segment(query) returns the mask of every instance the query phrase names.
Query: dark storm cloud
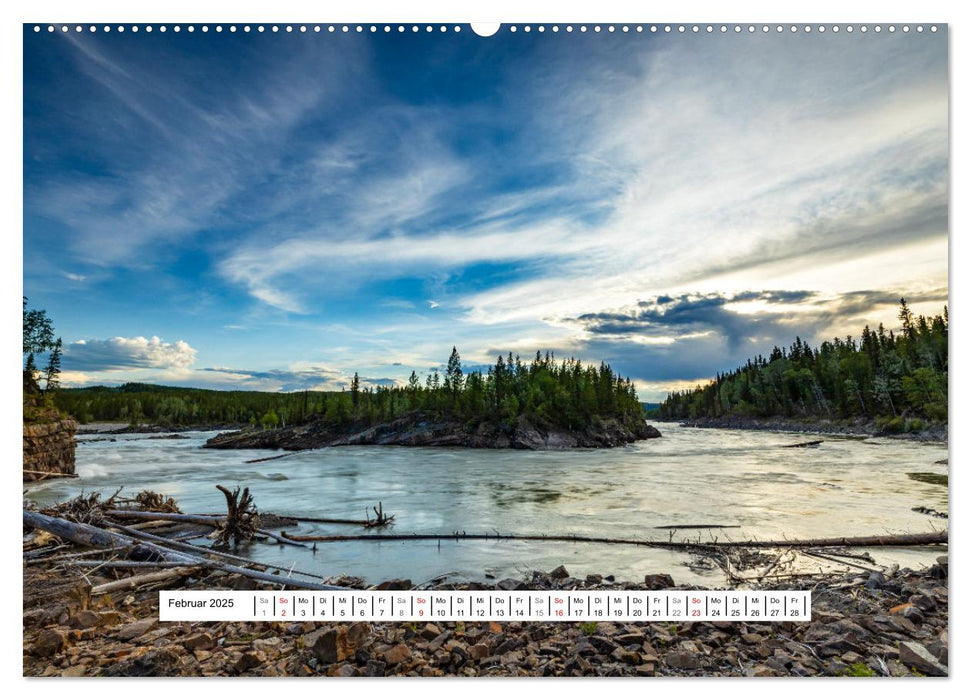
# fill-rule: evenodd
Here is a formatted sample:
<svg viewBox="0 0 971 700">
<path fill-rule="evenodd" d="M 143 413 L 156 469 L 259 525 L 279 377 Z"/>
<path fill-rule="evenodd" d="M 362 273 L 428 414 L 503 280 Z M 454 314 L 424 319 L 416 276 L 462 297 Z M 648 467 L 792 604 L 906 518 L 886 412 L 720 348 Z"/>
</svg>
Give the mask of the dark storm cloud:
<svg viewBox="0 0 971 700">
<path fill-rule="evenodd" d="M 735 295 L 705 294 L 661 295 L 618 310 L 587 314 L 571 319 L 591 335 L 578 350 L 584 356 L 602 358 L 623 374 L 646 382 L 713 377 L 717 372 L 733 369 L 758 354 L 767 355 L 773 346 L 788 347 L 797 336 L 814 344 L 836 323 L 857 325 L 856 334 L 878 308 L 897 305 L 902 295 L 896 292 L 879 290 L 859 290 L 835 296 L 825 296 L 817 292 L 800 290 L 744 291 Z M 947 288 L 940 288 L 907 296 L 908 303 L 928 302 L 947 303 Z M 737 302 L 765 302 L 765 307 L 756 313 L 743 313 L 729 307 Z M 774 305 L 798 305 L 798 311 Z"/>
</svg>

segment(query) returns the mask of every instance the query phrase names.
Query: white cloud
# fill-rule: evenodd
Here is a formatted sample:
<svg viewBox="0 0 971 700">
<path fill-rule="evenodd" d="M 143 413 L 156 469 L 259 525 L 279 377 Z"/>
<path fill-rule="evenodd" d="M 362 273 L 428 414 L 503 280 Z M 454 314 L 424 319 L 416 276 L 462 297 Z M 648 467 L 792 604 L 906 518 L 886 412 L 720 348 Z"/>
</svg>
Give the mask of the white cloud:
<svg viewBox="0 0 971 700">
<path fill-rule="evenodd" d="M 129 338 L 121 336 L 103 340 L 95 339 L 80 340 L 69 344 L 64 348 L 63 363 L 65 370 L 87 372 L 108 371 L 122 369 L 146 369 L 183 370 L 193 366 L 198 351 L 182 340 L 172 343 L 163 341 L 157 336 L 146 338 L 141 336 Z"/>
</svg>

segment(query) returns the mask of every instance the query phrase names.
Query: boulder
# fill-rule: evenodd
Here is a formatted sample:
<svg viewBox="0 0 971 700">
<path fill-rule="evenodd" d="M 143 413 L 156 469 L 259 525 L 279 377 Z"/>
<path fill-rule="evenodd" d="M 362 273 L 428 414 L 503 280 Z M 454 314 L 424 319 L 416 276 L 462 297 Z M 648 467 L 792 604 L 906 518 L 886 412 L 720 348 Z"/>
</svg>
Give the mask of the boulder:
<svg viewBox="0 0 971 700">
<path fill-rule="evenodd" d="M 672 588 L 676 585 L 671 575 L 664 573 L 660 574 L 649 574 L 645 576 L 644 583 L 648 590 L 660 590 Z"/>
<path fill-rule="evenodd" d="M 949 676 L 948 667 L 944 665 L 925 647 L 921 644 L 916 642 L 905 642 L 901 641 L 899 647 L 899 662 L 907 668 L 912 669 L 929 676 Z"/>
<path fill-rule="evenodd" d="M 32 650 L 34 654 L 43 657 L 50 657 L 62 651 L 68 644 L 67 636 L 64 632 L 54 629 L 46 629 L 41 631 L 34 643 Z"/>
<path fill-rule="evenodd" d="M 129 641 L 139 637 L 154 629 L 158 625 L 158 620 L 150 618 L 146 618 L 123 626 L 115 632 L 115 636 L 122 641 Z"/>
</svg>

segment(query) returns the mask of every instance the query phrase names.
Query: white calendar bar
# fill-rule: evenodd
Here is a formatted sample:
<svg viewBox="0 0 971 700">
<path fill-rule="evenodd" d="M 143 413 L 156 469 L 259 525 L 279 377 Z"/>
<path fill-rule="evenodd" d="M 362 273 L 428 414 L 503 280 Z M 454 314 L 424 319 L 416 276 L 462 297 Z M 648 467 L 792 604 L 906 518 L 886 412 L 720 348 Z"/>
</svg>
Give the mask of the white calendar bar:
<svg viewBox="0 0 971 700">
<path fill-rule="evenodd" d="M 809 591 L 543 591 L 160 591 L 159 620 L 164 621 L 433 621 L 627 621 L 807 621 L 811 619 L 811 597 Z"/>
</svg>

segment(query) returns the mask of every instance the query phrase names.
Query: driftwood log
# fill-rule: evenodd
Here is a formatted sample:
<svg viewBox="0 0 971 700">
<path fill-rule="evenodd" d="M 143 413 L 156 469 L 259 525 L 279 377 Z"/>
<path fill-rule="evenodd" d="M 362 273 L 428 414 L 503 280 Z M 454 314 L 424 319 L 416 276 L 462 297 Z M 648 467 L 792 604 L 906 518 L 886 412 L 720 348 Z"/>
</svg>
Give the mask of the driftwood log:
<svg viewBox="0 0 971 700">
<path fill-rule="evenodd" d="M 234 545 L 251 540 L 259 527 L 259 515 L 256 509 L 248 487 L 243 488 L 241 492 L 238 486 L 232 491 L 221 485 L 215 487 L 224 494 L 227 505 L 227 515 L 217 529 L 215 543 L 228 546 L 231 541 Z"/>
<path fill-rule="evenodd" d="M 823 440 L 814 440 L 812 441 L 804 442 L 786 445 L 781 446 L 784 448 L 804 448 L 815 447 L 823 443 Z"/>
<path fill-rule="evenodd" d="M 63 539 L 87 546 L 133 548 L 136 544 L 153 549 L 158 555 L 161 561 L 183 563 L 189 566 L 205 566 L 257 580 L 298 589 L 313 590 L 346 590 L 340 587 L 253 570 L 229 564 L 221 560 L 215 560 L 180 552 L 156 542 L 149 542 L 147 538 L 112 533 L 94 526 L 71 522 L 31 511 L 23 510 L 23 525 L 49 532 Z"/>
<path fill-rule="evenodd" d="M 761 540 L 730 542 L 702 542 L 609 538 L 563 535 L 470 534 L 463 533 L 441 534 L 357 535 L 310 535 L 304 536 L 283 534 L 292 539 L 302 542 L 397 541 L 440 540 L 444 541 L 479 540 L 551 541 L 644 546 L 671 549 L 725 549 L 734 548 L 863 547 L 920 546 L 948 543 L 948 534 L 947 530 L 933 533 L 791 540 Z"/>
<path fill-rule="evenodd" d="M 218 529 L 223 527 L 227 518 L 223 516 L 215 516 L 175 513 L 161 513 L 145 511 L 123 510 L 112 509 L 105 513 L 110 516 L 124 519 L 145 520 L 156 522 L 166 522 L 187 523 L 205 525 Z M 260 528 L 254 528 L 253 532 L 273 539 L 282 544 L 304 547 L 302 543 Z"/>
<path fill-rule="evenodd" d="M 91 595 L 96 596 L 123 590 L 134 588 L 148 584 L 156 584 L 164 582 L 174 581 L 200 573 L 201 566 L 184 566 L 117 580 L 91 587 Z"/>
</svg>

